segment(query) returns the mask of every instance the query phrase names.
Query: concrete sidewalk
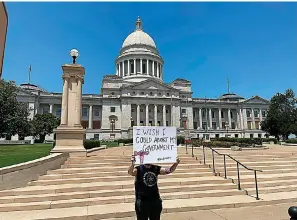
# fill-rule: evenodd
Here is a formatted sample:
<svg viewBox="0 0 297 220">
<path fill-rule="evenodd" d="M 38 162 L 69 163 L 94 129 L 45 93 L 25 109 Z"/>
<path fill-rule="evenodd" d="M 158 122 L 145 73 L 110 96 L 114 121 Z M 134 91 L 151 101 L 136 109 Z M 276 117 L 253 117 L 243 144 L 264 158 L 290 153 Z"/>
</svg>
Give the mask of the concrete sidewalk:
<svg viewBox="0 0 297 220">
<path fill-rule="evenodd" d="M 288 207 L 295 205 L 286 203 L 284 204 L 270 205 L 264 206 L 236 208 L 206 210 L 192 212 L 170 213 L 163 213 L 161 219 L 164 220 L 243 220 L 241 219 L 248 220 L 289 220 L 290 218 L 288 214 Z M 119 218 L 122 220 L 135 220 L 135 217 L 130 217 L 128 218 Z M 110 220 L 119 220 L 117 219 L 107 219 Z"/>
</svg>

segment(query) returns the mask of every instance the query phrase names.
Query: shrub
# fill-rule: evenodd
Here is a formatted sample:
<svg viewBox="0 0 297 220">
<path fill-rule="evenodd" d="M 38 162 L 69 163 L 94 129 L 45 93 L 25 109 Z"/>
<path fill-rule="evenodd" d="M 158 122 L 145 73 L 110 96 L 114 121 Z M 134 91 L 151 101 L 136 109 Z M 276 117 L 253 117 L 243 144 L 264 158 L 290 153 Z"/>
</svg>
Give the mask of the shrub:
<svg viewBox="0 0 297 220">
<path fill-rule="evenodd" d="M 98 147 L 100 147 L 100 141 L 98 140 L 84 140 L 84 148 L 86 149 L 90 149 Z"/>
<path fill-rule="evenodd" d="M 125 139 L 118 139 L 117 142 L 119 143 L 128 144 L 132 144 L 133 142 L 133 138 L 129 138 Z"/>
<path fill-rule="evenodd" d="M 277 139 L 275 138 L 264 138 L 263 137 L 262 142 L 274 142 L 274 144 L 277 144 Z"/>
<path fill-rule="evenodd" d="M 284 142 L 287 143 L 297 144 L 297 139 L 296 138 L 294 139 L 289 139 Z"/>
<path fill-rule="evenodd" d="M 182 136 L 177 136 L 177 145 L 181 144 L 185 144 L 185 138 Z"/>
<path fill-rule="evenodd" d="M 236 144 L 241 143 L 252 145 L 262 145 L 262 139 L 260 138 L 232 138 L 226 137 L 223 137 L 219 138 L 214 138 L 210 140 L 215 141 L 220 141 L 229 142 L 238 143 Z"/>
<path fill-rule="evenodd" d="M 243 148 L 251 147 L 250 146 L 252 145 L 245 143 L 238 143 L 234 142 L 220 141 L 212 141 L 208 142 L 203 142 L 203 145 L 206 146 L 218 148 L 232 148 L 230 147 L 235 145 Z"/>
</svg>

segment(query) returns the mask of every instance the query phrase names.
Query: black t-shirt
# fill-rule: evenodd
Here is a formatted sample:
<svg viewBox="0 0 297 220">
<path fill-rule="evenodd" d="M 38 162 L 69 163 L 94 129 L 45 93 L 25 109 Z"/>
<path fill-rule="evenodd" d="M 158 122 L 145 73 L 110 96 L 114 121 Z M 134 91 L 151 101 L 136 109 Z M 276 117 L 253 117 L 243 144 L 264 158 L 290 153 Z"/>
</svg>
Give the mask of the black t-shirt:
<svg viewBox="0 0 297 220">
<path fill-rule="evenodd" d="M 148 169 L 143 165 L 141 165 L 136 167 L 137 171 L 137 175 L 135 179 L 135 188 L 136 198 L 145 199 L 156 199 L 160 198 L 158 186 L 157 184 L 158 180 L 158 176 L 160 172 L 161 167 L 156 165 L 150 165 L 152 166 Z"/>
</svg>

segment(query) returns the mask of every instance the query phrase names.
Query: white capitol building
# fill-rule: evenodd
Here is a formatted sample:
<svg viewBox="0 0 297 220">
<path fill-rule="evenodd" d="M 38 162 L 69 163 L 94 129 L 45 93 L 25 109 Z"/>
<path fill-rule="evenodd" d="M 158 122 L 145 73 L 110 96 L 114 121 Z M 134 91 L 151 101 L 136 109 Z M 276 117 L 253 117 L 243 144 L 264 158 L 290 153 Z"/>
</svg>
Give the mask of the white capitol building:
<svg viewBox="0 0 297 220">
<path fill-rule="evenodd" d="M 265 133 L 261 130 L 260 123 L 266 116 L 269 102 L 257 96 L 246 99 L 232 93 L 223 94 L 218 99 L 198 98 L 192 97 L 191 82 L 185 79 L 180 78 L 168 83 L 163 82 L 163 68 L 164 62 L 153 39 L 143 31 L 141 20 L 138 18 L 135 29 L 124 41 L 119 54 L 115 61 L 116 67 L 114 75 L 104 75 L 102 82 L 101 94 L 82 94 L 82 125 L 86 130 L 86 139 L 99 139 L 130 138 L 132 134 L 132 127 L 136 125 L 177 126 L 178 135 L 197 137 L 223 137 L 227 136 L 236 137 L 264 137 Z M 38 113 L 51 113 L 59 117 L 61 116 L 61 109 L 62 93 L 48 92 L 32 84 L 21 84 L 17 99 L 23 102 L 27 102 L 31 110 L 31 118 Z M 53 134 L 46 138 L 51 140 Z"/>
</svg>

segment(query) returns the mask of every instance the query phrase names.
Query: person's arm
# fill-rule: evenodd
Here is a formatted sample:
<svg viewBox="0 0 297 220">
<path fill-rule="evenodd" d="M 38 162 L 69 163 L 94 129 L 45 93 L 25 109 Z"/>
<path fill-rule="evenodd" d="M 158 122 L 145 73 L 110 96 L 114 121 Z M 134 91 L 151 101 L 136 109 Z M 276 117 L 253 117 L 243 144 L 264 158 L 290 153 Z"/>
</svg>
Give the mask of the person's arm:
<svg viewBox="0 0 297 220">
<path fill-rule="evenodd" d="M 132 176 L 136 176 L 137 172 L 137 169 L 135 167 L 135 157 L 136 156 L 132 155 L 131 160 L 131 164 L 128 170 L 128 174 Z"/>
<path fill-rule="evenodd" d="M 180 160 L 177 156 L 176 162 L 177 163 L 175 163 L 169 168 L 161 168 L 160 171 L 160 175 L 166 175 L 171 173 L 175 171 L 177 167 L 180 162 Z"/>
</svg>

